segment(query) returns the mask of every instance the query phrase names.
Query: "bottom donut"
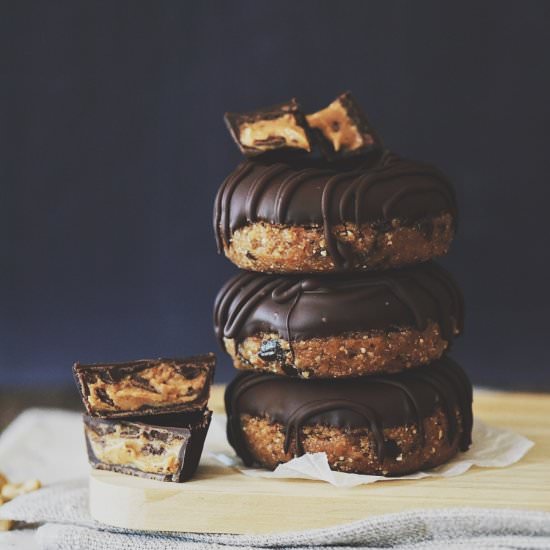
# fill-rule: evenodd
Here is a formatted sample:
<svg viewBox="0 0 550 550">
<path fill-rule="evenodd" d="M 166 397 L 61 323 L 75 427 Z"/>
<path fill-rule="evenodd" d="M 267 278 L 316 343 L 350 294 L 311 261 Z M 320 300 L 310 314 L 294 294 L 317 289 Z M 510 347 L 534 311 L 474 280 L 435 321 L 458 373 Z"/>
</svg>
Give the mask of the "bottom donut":
<svg viewBox="0 0 550 550">
<path fill-rule="evenodd" d="M 443 464 L 458 452 L 467 450 L 471 443 L 472 417 L 472 386 L 464 371 L 450 358 L 445 357 L 428 366 L 392 375 L 330 380 L 323 379 L 305 380 L 274 375 L 245 372 L 237 376 L 226 390 L 225 401 L 228 420 L 228 440 L 247 466 L 257 464 L 270 469 L 297 456 L 310 452 L 326 452 L 330 468 L 338 471 L 389 476 L 404 475 Z"/>
</svg>

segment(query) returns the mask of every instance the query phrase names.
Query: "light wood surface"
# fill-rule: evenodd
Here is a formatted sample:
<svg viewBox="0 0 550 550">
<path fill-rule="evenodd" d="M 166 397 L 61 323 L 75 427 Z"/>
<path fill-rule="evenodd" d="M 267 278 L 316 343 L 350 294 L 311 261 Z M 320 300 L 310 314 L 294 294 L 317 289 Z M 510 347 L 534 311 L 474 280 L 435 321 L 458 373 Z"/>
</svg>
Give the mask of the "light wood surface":
<svg viewBox="0 0 550 550">
<path fill-rule="evenodd" d="M 474 399 L 474 414 L 489 424 L 512 429 L 535 441 L 535 447 L 519 462 L 507 468 L 482 469 L 474 468 L 462 475 L 452 478 L 429 478 L 411 481 L 395 481 L 347 489 L 335 488 L 323 482 L 312 481 L 255 479 L 247 477 L 230 468 L 208 464 L 201 466 L 194 480 L 183 484 L 168 484 L 105 472 L 93 472 L 90 482 L 91 511 L 94 518 L 102 522 L 121 527 L 146 530 L 233 533 L 264 533 L 321 527 L 357 520 L 370 515 L 395 512 L 416 508 L 435 508 L 459 506 L 478 507 L 503 507 L 550 511 L 550 394 L 530 394 L 476 391 Z M 222 388 L 216 387 L 211 400 L 211 408 L 222 411 Z"/>
</svg>

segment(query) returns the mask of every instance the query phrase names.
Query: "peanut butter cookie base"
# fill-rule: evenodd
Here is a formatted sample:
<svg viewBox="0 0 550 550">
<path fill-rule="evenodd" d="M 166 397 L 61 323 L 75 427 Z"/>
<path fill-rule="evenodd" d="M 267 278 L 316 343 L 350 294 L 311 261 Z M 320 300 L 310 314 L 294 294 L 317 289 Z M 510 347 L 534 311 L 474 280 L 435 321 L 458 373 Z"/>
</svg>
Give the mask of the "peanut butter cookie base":
<svg viewBox="0 0 550 550">
<path fill-rule="evenodd" d="M 456 411 L 459 429 L 452 442 L 448 441 L 449 422 L 441 408 L 437 408 L 432 415 L 423 420 L 424 438 L 420 433 L 416 424 L 387 428 L 383 430 L 385 440 L 393 451 L 381 461 L 378 456 L 374 437 L 368 428 L 350 429 L 331 427 L 316 424 L 304 426 L 301 433 L 304 452 L 325 452 L 331 469 L 344 472 L 390 476 L 404 475 L 443 464 L 458 452 L 461 428 L 460 414 Z M 284 452 L 285 431 L 283 425 L 265 418 L 243 414 L 241 420 L 244 440 L 249 451 L 258 464 L 269 469 L 274 469 L 278 464 L 291 460 L 295 454 L 296 443 L 293 438 L 288 454 Z"/>
<path fill-rule="evenodd" d="M 360 270 L 389 269 L 426 261 L 432 258 L 446 254 L 454 235 L 453 217 L 448 212 L 438 216 L 427 218 L 414 224 L 408 224 L 396 219 L 386 224 L 373 224 L 357 225 L 352 223 L 334 226 L 332 231 L 338 240 L 346 244 L 351 251 L 351 264 L 347 269 Z M 301 272 L 329 272 L 338 270 L 328 251 L 322 227 L 283 226 L 260 222 L 255 222 L 234 231 L 231 241 L 224 249 L 226 256 L 240 268 L 253 271 L 278 273 Z"/>
<path fill-rule="evenodd" d="M 237 345 L 234 339 L 224 338 L 225 348 L 232 358 L 236 368 L 242 370 L 254 370 L 307 378 L 333 378 L 398 372 L 413 367 L 428 363 L 442 356 L 449 343 L 441 337 L 438 323 L 431 323 L 422 331 L 410 328 L 390 332 L 380 331 L 361 332 L 337 336 L 311 338 L 292 342 L 292 346 L 284 339 L 273 333 L 264 333 L 246 338 Z"/>
</svg>

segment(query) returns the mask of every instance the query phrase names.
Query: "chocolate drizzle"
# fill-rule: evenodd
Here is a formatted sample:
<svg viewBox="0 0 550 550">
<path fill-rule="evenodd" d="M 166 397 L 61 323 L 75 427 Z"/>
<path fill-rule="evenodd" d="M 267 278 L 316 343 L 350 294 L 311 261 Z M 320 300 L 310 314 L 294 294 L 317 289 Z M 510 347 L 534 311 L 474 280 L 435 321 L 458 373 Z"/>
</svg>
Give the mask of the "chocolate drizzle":
<svg viewBox="0 0 550 550">
<path fill-rule="evenodd" d="M 237 345 L 248 336 L 274 332 L 289 342 L 311 338 L 374 330 L 391 330 L 414 327 L 425 331 L 429 321 L 438 323 L 443 337 L 449 344 L 463 328 L 463 303 L 460 291 L 450 275 L 435 263 L 427 263 L 398 270 L 345 275 L 333 275 L 321 277 L 280 276 L 243 272 L 226 283 L 217 296 L 214 308 L 215 332 L 223 347 L 223 338 L 235 339 Z"/>
<path fill-rule="evenodd" d="M 246 372 L 236 377 L 226 390 L 225 402 L 228 419 L 228 439 L 238 454 L 248 466 L 254 461 L 245 443 L 241 428 L 241 415 L 246 414 L 281 423 L 285 430 L 284 452 L 289 451 L 294 440 L 297 455 L 304 454 L 302 431 L 305 426 L 317 424 L 345 429 L 364 428 L 370 430 L 375 441 L 378 455 L 381 460 L 392 455 L 392 442 L 385 439 L 383 429 L 416 424 L 420 439 L 424 442 L 423 420 L 433 414 L 436 408 L 441 407 L 448 420 L 447 438 L 450 445 L 454 444 L 457 437 L 460 450 L 466 451 L 471 443 L 472 415 L 471 409 L 472 397 L 471 384 L 462 369 L 447 356 L 427 366 L 393 375 L 331 380 L 304 380 L 266 374 Z M 456 410 L 460 413 L 461 428 L 457 420 Z"/>
<path fill-rule="evenodd" d="M 228 246 L 234 231 L 249 224 L 261 221 L 276 225 L 322 226 L 328 251 L 337 267 L 342 268 L 350 267 L 348 246 L 337 238 L 333 230 L 334 226 L 350 223 L 358 225 L 369 223 L 378 224 L 398 219 L 405 224 L 413 224 L 431 216 L 449 212 L 455 221 L 457 216 L 454 190 L 445 176 L 432 166 L 402 159 L 388 152 L 338 163 L 334 163 L 306 158 L 296 158 L 285 161 L 249 160 L 244 162 L 224 181 L 216 197 L 214 213 L 214 227 L 219 252 Z"/>
<path fill-rule="evenodd" d="M 223 200 L 230 202 L 234 191 L 239 182 L 252 170 L 253 166 L 251 163 L 243 163 L 224 181 L 223 188 L 223 193 L 219 192 L 218 193 L 215 200 L 215 230 L 217 237 L 222 230 L 225 236 L 230 230 L 230 219 L 228 213 L 227 208 L 223 208 Z M 218 253 L 220 252 L 222 247 L 219 238 L 217 238 Z"/>
</svg>

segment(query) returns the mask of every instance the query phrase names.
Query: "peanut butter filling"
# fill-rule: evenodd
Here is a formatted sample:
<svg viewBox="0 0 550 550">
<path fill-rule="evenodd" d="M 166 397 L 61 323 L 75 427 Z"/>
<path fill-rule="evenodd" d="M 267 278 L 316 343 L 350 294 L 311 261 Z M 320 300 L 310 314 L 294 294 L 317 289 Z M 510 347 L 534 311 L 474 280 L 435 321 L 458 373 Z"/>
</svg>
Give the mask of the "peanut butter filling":
<svg viewBox="0 0 550 550">
<path fill-rule="evenodd" d="M 139 376 L 129 375 L 114 383 L 108 383 L 98 378 L 89 384 L 89 394 L 87 398 L 91 406 L 96 409 L 111 411 L 120 409 L 132 411 L 137 410 L 144 406 L 149 406 L 192 402 L 207 384 L 207 372 L 201 372 L 194 378 L 190 380 L 186 378 L 170 365 L 165 363 L 140 371 Z"/>
<path fill-rule="evenodd" d="M 351 121 L 346 110 L 343 106 L 340 100 L 336 100 L 325 108 L 315 113 L 306 116 L 307 121 L 310 126 L 318 129 L 322 132 L 326 139 L 332 143 L 335 153 L 343 149 L 353 151 L 365 145 L 363 136 L 355 125 Z"/>
<path fill-rule="evenodd" d="M 267 150 L 281 146 L 281 141 L 290 146 L 310 151 L 310 147 L 308 139 L 304 129 L 297 124 L 295 117 L 291 114 L 286 114 L 277 118 L 269 120 L 259 120 L 255 122 L 247 122 L 242 124 L 239 129 L 239 138 L 242 145 L 253 148 L 260 148 Z"/>
<path fill-rule="evenodd" d="M 117 426 L 114 431 L 107 434 L 99 434 L 88 427 L 85 428 L 89 443 L 97 460 L 106 464 L 129 466 L 145 472 L 162 474 L 166 475 L 177 473 L 180 466 L 180 450 L 185 443 L 183 439 L 174 437 L 168 441 L 152 441 L 144 436 L 143 431 L 136 435 L 129 435 L 121 430 L 121 426 Z"/>
</svg>

